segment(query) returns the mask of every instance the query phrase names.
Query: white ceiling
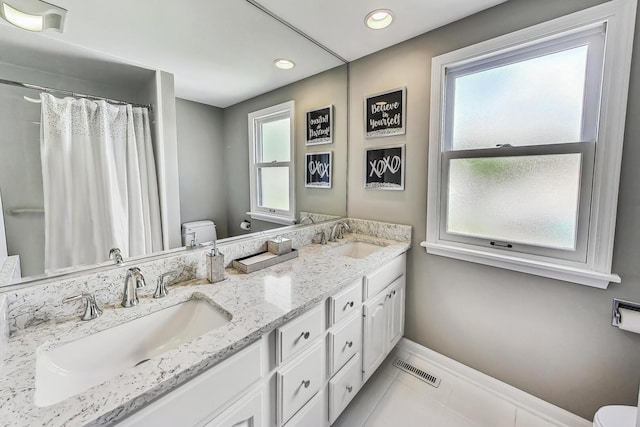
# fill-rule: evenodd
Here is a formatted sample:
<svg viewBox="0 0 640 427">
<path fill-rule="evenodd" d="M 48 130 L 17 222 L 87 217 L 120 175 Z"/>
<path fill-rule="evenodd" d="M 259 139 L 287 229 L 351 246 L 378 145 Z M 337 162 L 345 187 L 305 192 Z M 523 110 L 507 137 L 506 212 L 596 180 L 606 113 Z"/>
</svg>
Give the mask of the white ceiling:
<svg viewBox="0 0 640 427">
<path fill-rule="evenodd" d="M 63 34 L 54 32 L 32 33 L 18 29 L 0 20 L 0 60 L 82 78 L 79 74 L 108 75 L 111 71 L 99 58 L 167 71 L 175 75 L 176 96 L 211 105 L 225 107 L 340 65 L 339 60 L 243 0 L 185 0 L 178 2 L 150 0 L 121 0 L 99 1 L 75 0 L 52 0 L 55 4 L 68 10 L 66 28 Z M 497 4 L 506 0 L 344 0 L 257 0 L 265 7 L 349 61 L 359 58 Z M 388 29 L 376 31 L 367 29 L 363 24 L 364 16 L 377 7 L 393 9 L 397 20 Z M 297 64 L 293 70 L 283 71 L 273 67 L 273 60 L 281 57 L 290 58 Z M 80 66 L 79 58 L 90 58 L 89 66 Z"/>
</svg>

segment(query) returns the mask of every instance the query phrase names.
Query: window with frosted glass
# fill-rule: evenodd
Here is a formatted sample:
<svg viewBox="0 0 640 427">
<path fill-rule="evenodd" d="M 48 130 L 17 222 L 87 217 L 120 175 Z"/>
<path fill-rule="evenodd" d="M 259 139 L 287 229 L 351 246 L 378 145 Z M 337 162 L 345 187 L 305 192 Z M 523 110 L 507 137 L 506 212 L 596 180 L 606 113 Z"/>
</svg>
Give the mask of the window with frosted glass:
<svg viewBox="0 0 640 427">
<path fill-rule="evenodd" d="M 264 208 L 281 210 L 285 211 L 289 210 L 289 167 L 269 167 L 258 169 L 259 189 L 259 205 Z"/>
<path fill-rule="evenodd" d="M 455 150 L 490 148 L 505 144 L 516 146 L 577 142 L 582 140 L 583 112 L 588 45 L 573 48 L 457 77 L 454 82 L 453 119 L 451 134 L 451 147 Z"/>
<path fill-rule="evenodd" d="M 262 136 L 261 147 L 257 161 L 260 163 L 265 163 L 277 161 L 281 162 L 290 160 L 290 117 L 283 118 L 264 122 L 261 125 Z"/>
<path fill-rule="evenodd" d="M 444 131 L 441 160 L 442 181 L 440 235 L 444 240 L 543 255 L 549 255 L 570 260 L 583 260 L 586 252 L 586 234 L 580 232 L 588 226 L 594 156 L 597 133 L 604 36 L 600 28 L 592 28 L 563 38 L 529 46 L 447 68 L 445 80 Z"/>
<path fill-rule="evenodd" d="M 575 249 L 580 188 L 581 154 L 571 154 L 486 158 L 452 159 L 449 166 L 447 232 L 489 239 L 561 249 Z"/>
</svg>

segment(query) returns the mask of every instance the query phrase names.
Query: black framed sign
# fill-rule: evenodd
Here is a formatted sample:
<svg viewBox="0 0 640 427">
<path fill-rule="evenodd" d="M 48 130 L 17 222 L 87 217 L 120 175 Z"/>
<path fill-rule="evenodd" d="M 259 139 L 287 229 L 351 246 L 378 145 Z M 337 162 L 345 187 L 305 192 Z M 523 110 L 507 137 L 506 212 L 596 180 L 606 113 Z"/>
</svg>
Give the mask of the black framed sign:
<svg viewBox="0 0 640 427">
<path fill-rule="evenodd" d="M 322 188 L 328 189 L 332 187 L 332 152 L 328 152 L 306 153 L 306 162 L 305 171 L 306 169 L 305 187 Z"/>
<path fill-rule="evenodd" d="M 333 105 L 331 105 L 326 107 L 306 112 L 306 145 L 331 144 L 333 135 Z"/>
<path fill-rule="evenodd" d="M 365 134 L 366 138 L 382 137 L 396 135 L 402 135 L 406 133 L 405 123 L 406 119 L 406 89 L 405 87 L 393 90 L 369 96 L 365 98 Z"/>
<path fill-rule="evenodd" d="M 404 172 L 405 144 L 400 145 L 365 149 L 365 188 L 379 190 L 404 190 Z"/>
</svg>

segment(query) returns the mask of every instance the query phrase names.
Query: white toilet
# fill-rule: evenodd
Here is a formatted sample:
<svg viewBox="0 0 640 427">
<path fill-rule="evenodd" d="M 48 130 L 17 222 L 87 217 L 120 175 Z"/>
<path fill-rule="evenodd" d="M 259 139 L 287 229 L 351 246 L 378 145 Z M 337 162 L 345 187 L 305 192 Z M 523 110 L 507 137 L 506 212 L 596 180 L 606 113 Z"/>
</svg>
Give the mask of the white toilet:
<svg viewBox="0 0 640 427">
<path fill-rule="evenodd" d="M 638 407 L 617 405 L 603 406 L 597 411 L 594 417 L 593 424 L 594 427 L 638 427 L 640 424 L 637 424 Z"/>
<path fill-rule="evenodd" d="M 210 220 L 201 220 L 197 221 L 187 222 L 182 224 L 182 243 L 186 246 L 192 246 L 192 241 L 195 245 L 213 241 L 217 239 L 216 227 L 214 222 Z"/>
</svg>

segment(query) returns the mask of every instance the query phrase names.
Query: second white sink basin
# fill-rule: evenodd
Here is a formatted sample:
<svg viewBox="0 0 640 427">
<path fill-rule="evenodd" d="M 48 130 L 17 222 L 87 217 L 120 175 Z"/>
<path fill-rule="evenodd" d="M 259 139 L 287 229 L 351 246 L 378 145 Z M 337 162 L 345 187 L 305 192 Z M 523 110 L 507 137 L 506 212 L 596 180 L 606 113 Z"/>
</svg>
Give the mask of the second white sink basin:
<svg viewBox="0 0 640 427">
<path fill-rule="evenodd" d="M 376 252 L 385 246 L 359 241 L 352 241 L 337 247 L 332 250 L 339 255 L 345 256 L 356 259 L 361 259 L 366 257 Z"/>
<path fill-rule="evenodd" d="M 192 299 L 182 303 L 83 338 L 37 354 L 36 361 L 36 386 L 34 402 L 37 406 L 49 406 L 88 389 L 118 375 L 135 366 L 228 323 L 231 319 L 230 315 L 201 299 Z"/>
</svg>

